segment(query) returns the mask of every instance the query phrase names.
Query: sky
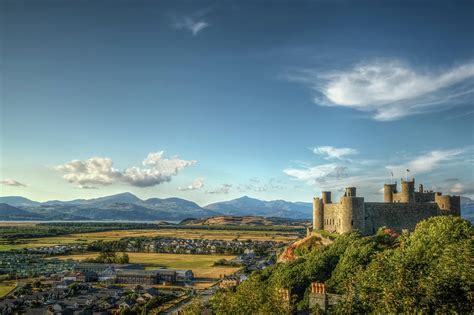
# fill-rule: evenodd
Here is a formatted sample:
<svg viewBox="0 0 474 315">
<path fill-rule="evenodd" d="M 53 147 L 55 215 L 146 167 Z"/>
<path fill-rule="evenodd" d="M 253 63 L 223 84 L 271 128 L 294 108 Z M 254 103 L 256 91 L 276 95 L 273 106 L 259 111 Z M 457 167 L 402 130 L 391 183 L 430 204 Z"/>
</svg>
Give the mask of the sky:
<svg viewBox="0 0 474 315">
<path fill-rule="evenodd" d="M 357 194 L 371 201 L 381 201 L 383 184 L 409 175 L 428 189 L 440 190 L 445 193 L 474 197 L 474 2 L 469 1 L 128 1 L 5 0 L 0 2 L 0 196 L 17 195 L 40 201 L 91 198 L 129 191 L 141 198 L 181 197 L 203 205 L 245 195 L 266 200 L 310 201 L 322 191 L 331 190 L 337 199 L 346 186 L 357 186 Z"/>
</svg>

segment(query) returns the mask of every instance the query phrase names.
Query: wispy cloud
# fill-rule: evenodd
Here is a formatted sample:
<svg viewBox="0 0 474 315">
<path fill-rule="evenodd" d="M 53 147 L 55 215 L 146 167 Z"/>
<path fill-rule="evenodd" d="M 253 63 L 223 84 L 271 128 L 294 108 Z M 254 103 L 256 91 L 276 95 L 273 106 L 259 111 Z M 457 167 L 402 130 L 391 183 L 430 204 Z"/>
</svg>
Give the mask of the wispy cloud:
<svg viewBox="0 0 474 315">
<path fill-rule="evenodd" d="M 10 178 L 0 181 L 0 185 L 1 184 L 8 186 L 20 187 L 24 187 L 28 186 L 20 182 Z"/>
<path fill-rule="evenodd" d="M 284 184 L 282 179 L 276 178 L 271 178 L 267 180 L 257 178 L 253 177 L 255 178 L 250 178 L 248 183 L 241 183 L 236 187 L 239 192 L 254 192 L 275 191 L 280 190 L 284 188 Z"/>
<path fill-rule="evenodd" d="M 175 18 L 173 22 L 173 26 L 177 29 L 190 31 L 191 32 L 193 36 L 195 36 L 200 32 L 206 28 L 210 26 L 210 24 L 203 19 L 194 19 L 196 18 L 185 16 L 187 17 Z"/>
<path fill-rule="evenodd" d="M 337 159 L 341 160 L 345 158 L 346 156 L 351 155 L 357 154 L 358 152 L 357 150 L 350 148 L 338 148 L 331 146 L 321 146 L 310 149 L 312 150 L 314 154 L 324 156 L 325 159 Z"/>
<path fill-rule="evenodd" d="M 206 193 L 211 194 L 227 194 L 229 193 L 232 186 L 231 184 L 222 184 L 221 186 L 216 188 L 217 189 L 207 191 Z"/>
<path fill-rule="evenodd" d="M 472 147 L 465 147 L 456 149 L 434 150 L 416 155 L 406 155 L 394 154 L 391 158 L 392 163 L 382 160 L 366 160 L 362 158 L 354 159 L 334 159 L 329 163 L 299 163 L 294 167 L 285 168 L 282 172 L 292 179 L 306 184 L 320 191 L 325 190 L 340 192 L 344 187 L 355 186 L 367 197 L 372 198 L 378 195 L 382 184 L 390 180 L 390 172 L 394 173 L 395 177 L 403 176 L 406 169 L 410 169 L 412 177 L 423 174 L 423 179 L 430 181 L 429 177 L 435 171 L 439 172 L 445 170 L 448 175 L 450 169 L 469 163 L 468 158 L 472 153 Z M 462 193 L 466 194 L 470 192 L 469 183 L 452 177 L 443 184 L 439 178 L 431 183 L 434 189 L 434 183 L 442 184 L 436 187 L 445 192 Z"/>
<path fill-rule="evenodd" d="M 474 182 L 465 183 L 457 182 L 459 183 L 455 183 L 450 189 L 450 192 L 455 194 L 462 195 L 474 195 Z"/>
<path fill-rule="evenodd" d="M 441 165 L 444 162 L 450 161 L 459 157 L 463 153 L 465 152 L 465 149 L 454 149 L 452 150 L 434 150 L 417 157 L 402 164 L 396 165 L 389 165 L 385 167 L 397 174 L 403 174 L 407 168 L 414 174 L 420 174 L 430 172 Z"/>
<path fill-rule="evenodd" d="M 143 167 L 139 167 L 133 166 L 121 171 L 113 167 L 113 163 L 110 158 L 96 157 L 83 161 L 79 160 L 73 160 L 64 164 L 54 167 L 54 169 L 62 173 L 64 179 L 71 183 L 76 184 L 78 188 L 87 189 L 97 188 L 97 186 L 102 186 L 120 183 L 128 184 L 132 186 L 143 187 L 148 187 L 158 185 L 164 182 L 169 182 L 173 176 L 177 175 L 179 171 L 194 164 L 198 161 L 192 160 L 182 160 L 177 157 L 163 158 L 164 152 L 160 151 L 154 153 L 150 153 L 142 162 Z"/>
<path fill-rule="evenodd" d="M 201 178 L 197 178 L 191 183 L 190 184 L 183 187 L 179 186 L 177 189 L 181 191 L 183 191 L 196 190 L 204 187 L 204 178 L 200 177 Z"/>
<path fill-rule="evenodd" d="M 307 69 L 288 76 L 290 80 L 302 82 L 308 85 L 319 95 L 315 97 L 315 102 L 320 105 L 346 107 L 371 113 L 374 119 L 382 121 L 396 120 L 409 115 L 429 112 L 464 103 L 468 101 L 472 102 L 474 91 L 474 63 L 467 63 L 442 71 L 418 71 L 408 65 L 398 61 L 376 62 L 360 64 L 349 70 L 343 71 L 321 73 L 311 69 Z"/>
</svg>

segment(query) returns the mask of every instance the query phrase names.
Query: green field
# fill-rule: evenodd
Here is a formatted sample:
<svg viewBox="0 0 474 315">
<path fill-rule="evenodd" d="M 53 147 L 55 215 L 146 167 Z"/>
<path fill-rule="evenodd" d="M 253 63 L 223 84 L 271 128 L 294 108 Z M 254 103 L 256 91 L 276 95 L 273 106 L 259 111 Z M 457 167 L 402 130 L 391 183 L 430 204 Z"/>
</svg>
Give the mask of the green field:
<svg viewBox="0 0 474 315">
<path fill-rule="evenodd" d="M 4 296 L 9 293 L 12 289 L 14 289 L 16 285 L 14 282 L 10 281 L 6 281 L 4 282 L 0 282 L 0 298 Z"/>
<path fill-rule="evenodd" d="M 218 279 L 221 275 L 229 275 L 240 269 L 235 267 L 220 266 L 214 267 L 212 266 L 214 262 L 220 259 L 232 260 L 236 256 L 226 255 L 204 255 L 182 254 L 147 253 L 139 253 L 127 252 L 131 263 L 143 264 L 148 269 L 159 268 L 189 269 L 193 270 L 195 277 L 200 278 Z M 54 257 L 54 258 L 80 260 L 97 257 L 98 253 L 85 253 L 83 254 L 70 255 Z"/>
<path fill-rule="evenodd" d="M 176 229 L 128 230 L 118 230 L 97 232 L 74 234 L 50 237 L 31 238 L 19 239 L 13 241 L 7 240 L 0 240 L 0 251 L 5 251 L 15 249 L 43 247 L 65 244 L 85 244 L 100 240 L 105 241 L 112 241 L 127 237 L 138 237 L 142 236 L 151 237 L 171 237 L 193 239 L 208 239 L 229 240 L 236 239 L 245 240 L 249 239 L 256 240 L 270 240 L 280 242 L 284 242 L 296 240 L 298 236 L 297 232 L 267 231 L 229 230 L 188 229 L 181 229 Z"/>
</svg>

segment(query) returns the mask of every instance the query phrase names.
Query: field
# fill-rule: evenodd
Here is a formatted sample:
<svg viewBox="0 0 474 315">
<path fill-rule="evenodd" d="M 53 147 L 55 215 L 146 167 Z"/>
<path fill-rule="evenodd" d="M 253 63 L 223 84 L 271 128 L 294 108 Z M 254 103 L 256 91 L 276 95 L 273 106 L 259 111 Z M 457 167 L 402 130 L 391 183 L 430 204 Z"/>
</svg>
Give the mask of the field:
<svg viewBox="0 0 474 315">
<path fill-rule="evenodd" d="M 240 269 L 235 267 L 220 266 L 216 267 L 212 266 L 214 262 L 220 259 L 224 259 L 229 260 L 235 258 L 235 256 L 227 255 L 203 255 L 181 254 L 148 253 L 138 253 L 128 252 L 130 263 L 135 263 L 144 265 L 148 269 L 159 268 L 192 269 L 196 278 L 217 279 L 223 275 L 229 275 Z M 81 254 L 53 257 L 55 258 L 81 260 L 88 258 L 93 258 L 97 257 L 98 253 L 86 253 Z"/>
<path fill-rule="evenodd" d="M 14 282 L 10 281 L 3 281 L 5 282 L 0 282 L 0 298 L 7 294 L 16 286 Z"/>
<path fill-rule="evenodd" d="M 137 237 L 141 236 L 154 237 L 158 236 L 167 237 L 185 238 L 190 239 L 210 239 L 227 240 L 238 239 L 245 240 L 249 239 L 256 240 L 269 240 L 281 242 L 292 241 L 298 238 L 297 233 L 293 232 L 267 231 L 225 230 L 189 229 L 181 229 L 164 229 L 142 230 L 118 230 L 97 232 L 65 235 L 60 236 L 25 239 L 21 239 L 15 240 L 15 243 L 8 243 L 0 241 L 0 251 L 25 248 L 44 247 L 65 244 L 84 244 L 99 240 L 108 241 L 118 240 L 127 237 Z"/>
</svg>

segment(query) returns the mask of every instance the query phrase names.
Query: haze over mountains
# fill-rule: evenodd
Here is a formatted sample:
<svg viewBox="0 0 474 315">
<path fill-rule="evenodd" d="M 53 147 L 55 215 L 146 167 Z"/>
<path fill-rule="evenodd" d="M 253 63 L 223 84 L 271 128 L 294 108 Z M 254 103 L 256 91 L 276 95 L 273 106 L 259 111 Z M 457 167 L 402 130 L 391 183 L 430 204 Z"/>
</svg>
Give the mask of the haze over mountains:
<svg viewBox="0 0 474 315">
<path fill-rule="evenodd" d="M 44 202 L 39 202 L 18 196 L 0 197 L 0 220 L 116 220 L 139 221 L 151 221 L 155 220 L 176 221 L 191 218 L 199 219 L 217 216 L 255 216 L 297 219 L 311 219 L 312 207 L 311 203 L 299 202 L 290 202 L 282 200 L 265 201 L 244 196 L 240 198 L 222 202 L 214 203 L 201 207 L 194 202 L 179 198 L 152 198 L 143 200 L 129 192 L 92 199 L 79 199 L 68 201 L 53 200 Z M 461 200 L 462 210 L 462 216 L 474 223 L 474 200 L 462 196 Z"/>
<path fill-rule="evenodd" d="M 294 203 L 281 200 L 269 201 L 263 201 L 245 196 L 237 199 L 212 204 L 202 207 L 191 201 L 179 198 L 152 198 L 143 200 L 130 193 L 119 194 L 92 199 L 80 199 L 68 201 L 53 200 L 44 202 L 33 201 L 23 197 L 16 196 L 0 197 L 0 220 L 124 220 L 137 221 L 160 220 L 177 221 L 189 218 L 204 218 L 223 215 L 255 215 L 267 217 L 276 217 L 296 219 L 311 219 L 311 204 L 300 202 Z"/>
</svg>

